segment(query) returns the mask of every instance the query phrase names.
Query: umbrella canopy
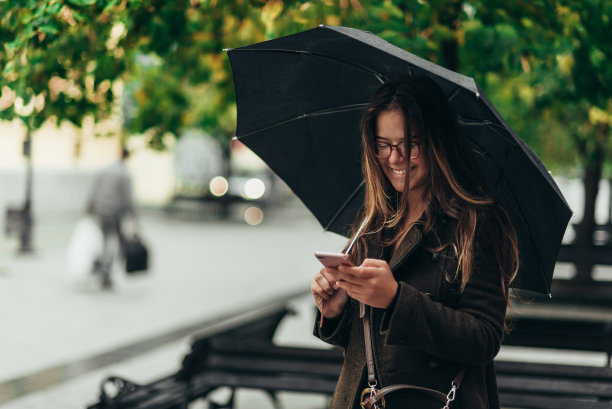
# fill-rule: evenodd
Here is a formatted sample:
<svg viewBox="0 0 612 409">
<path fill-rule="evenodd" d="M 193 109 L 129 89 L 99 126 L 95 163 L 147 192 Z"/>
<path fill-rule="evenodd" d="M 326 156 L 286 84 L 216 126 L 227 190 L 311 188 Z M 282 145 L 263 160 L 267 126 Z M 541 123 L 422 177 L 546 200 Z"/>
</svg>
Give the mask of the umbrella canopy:
<svg viewBox="0 0 612 409">
<path fill-rule="evenodd" d="M 517 284 L 519 288 L 550 294 L 552 276 L 561 241 L 571 215 L 571 211 L 556 184 L 536 154 L 512 131 L 472 79 L 434 64 L 397 47 L 368 32 L 345 27 L 320 26 L 297 34 L 243 47 L 227 50 L 233 70 L 237 101 L 237 137 L 263 159 L 288 185 L 327 230 L 346 235 L 364 199 L 361 159 L 360 119 L 375 90 L 388 79 L 409 74 L 427 75 L 439 85 L 457 114 L 471 145 L 490 190 L 509 214 L 518 237 L 521 262 Z"/>
</svg>

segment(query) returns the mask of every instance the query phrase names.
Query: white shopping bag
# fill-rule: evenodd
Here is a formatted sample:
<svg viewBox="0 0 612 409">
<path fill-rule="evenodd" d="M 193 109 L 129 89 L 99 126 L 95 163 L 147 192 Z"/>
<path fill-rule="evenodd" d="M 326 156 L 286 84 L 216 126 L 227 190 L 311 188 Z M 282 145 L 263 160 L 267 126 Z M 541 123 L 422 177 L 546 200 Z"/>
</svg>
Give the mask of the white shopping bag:
<svg viewBox="0 0 612 409">
<path fill-rule="evenodd" d="M 102 254 L 104 241 L 102 232 L 96 221 L 90 217 L 85 217 L 77 222 L 68 245 L 66 255 L 66 269 L 70 278 L 76 282 L 83 282 L 87 281 L 93 271 L 94 262 Z"/>
</svg>

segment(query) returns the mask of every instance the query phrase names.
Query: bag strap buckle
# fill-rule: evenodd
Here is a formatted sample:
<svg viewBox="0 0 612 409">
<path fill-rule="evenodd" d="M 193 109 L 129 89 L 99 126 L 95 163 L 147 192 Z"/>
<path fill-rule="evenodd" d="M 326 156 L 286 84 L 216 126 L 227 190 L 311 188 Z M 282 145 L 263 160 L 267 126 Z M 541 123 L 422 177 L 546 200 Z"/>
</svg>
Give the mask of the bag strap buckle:
<svg viewBox="0 0 612 409">
<path fill-rule="evenodd" d="M 385 409 L 386 405 L 384 397 L 382 395 L 378 400 L 376 397 L 378 391 L 375 386 L 374 387 L 370 387 L 363 389 L 360 399 L 360 405 L 362 409 Z"/>
<path fill-rule="evenodd" d="M 447 401 L 445 405 L 442 409 L 450 409 L 450 404 L 455 400 L 456 392 L 458 387 L 459 386 L 454 383 L 456 382 L 452 382 L 452 386 L 448 394 L 447 395 Z"/>
</svg>

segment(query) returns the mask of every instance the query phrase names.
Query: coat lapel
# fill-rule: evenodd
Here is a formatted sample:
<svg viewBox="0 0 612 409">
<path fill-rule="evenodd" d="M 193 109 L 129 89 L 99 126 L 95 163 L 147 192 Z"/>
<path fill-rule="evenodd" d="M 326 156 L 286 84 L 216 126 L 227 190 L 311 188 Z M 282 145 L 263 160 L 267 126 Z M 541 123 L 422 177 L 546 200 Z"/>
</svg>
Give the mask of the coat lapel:
<svg viewBox="0 0 612 409">
<path fill-rule="evenodd" d="M 422 227 L 417 224 L 408 232 L 404 238 L 400 243 L 398 247 L 394 252 L 389 263 L 390 268 L 393 272 L 396 267 L 402 263 L 418 246 L 422 240 Z"/>
</svg>

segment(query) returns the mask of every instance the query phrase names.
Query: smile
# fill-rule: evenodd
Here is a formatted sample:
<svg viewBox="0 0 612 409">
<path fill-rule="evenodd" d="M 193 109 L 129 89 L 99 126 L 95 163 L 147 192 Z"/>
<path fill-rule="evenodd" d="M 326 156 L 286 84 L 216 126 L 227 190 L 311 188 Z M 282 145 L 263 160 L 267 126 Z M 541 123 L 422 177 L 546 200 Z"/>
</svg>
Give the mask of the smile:
<svg viewBox="0 0 612 409">
<path fill-rule="evenodd" d="M 399 175 L 404 175 L 406 174 L 406 170 L 405 169 L 401 170 L 391 169 L 394 174 Z"/>
</svg>

